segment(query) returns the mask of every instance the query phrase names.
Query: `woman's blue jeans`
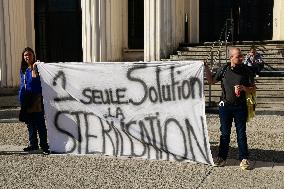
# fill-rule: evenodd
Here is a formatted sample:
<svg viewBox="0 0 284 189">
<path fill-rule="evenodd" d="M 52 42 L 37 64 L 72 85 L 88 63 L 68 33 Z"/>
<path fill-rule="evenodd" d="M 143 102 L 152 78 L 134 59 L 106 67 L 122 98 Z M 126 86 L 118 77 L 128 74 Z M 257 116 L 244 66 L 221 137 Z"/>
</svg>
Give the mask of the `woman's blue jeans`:
<svg viewBox="0 0 284 189">
<path fill-rule="evenodd" d="M 49 149 L 48 143 L 47 140 L 47 131 L 43 112 L 39 112 L 37 113 L 32 113 L 31 112 L 29 122 L 28 120 L 27 125 L 29 136 L 29 140 L 30 146 L 34 147 L 38 147 L 38 141 L 37 134 L 39 135 L 40 143 L 40 147 L 43 149 Z"/>
<path fill-rule="evenodd" d="M 239 149 L 239 160 L 246 159 L 248 158 L 248 149 L 246 131 L 247 109 L 245 104 L 243 105 L 234 105 L 224 104 L 224 106 L 219 106 L 219 114 L 221 126 L 220 129 L 221 133 L 220 140 L 219 152 L 218 156 L 225 160 L 227 159 L 229 148 L 230 138 L 232 123 L 234 120 L 236 129 L 237 137 L 237 141 Z"/>
</svg>

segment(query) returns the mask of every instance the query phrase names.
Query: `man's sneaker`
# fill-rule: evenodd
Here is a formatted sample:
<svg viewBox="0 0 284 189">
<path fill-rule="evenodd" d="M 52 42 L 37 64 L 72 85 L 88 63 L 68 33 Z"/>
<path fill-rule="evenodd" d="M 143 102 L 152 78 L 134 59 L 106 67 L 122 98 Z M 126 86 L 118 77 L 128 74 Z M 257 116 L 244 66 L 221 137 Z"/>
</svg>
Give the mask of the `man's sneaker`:
<svg viewBox="0 0 284 189">
<path fill-rule="evenodd" d="M 221 158 L 222 157 L 217 157 L 214 163 L 214 167 L 221 167 L 225 166 L 226 162 L 227 161 Z"/>
<path fill-rule="evenodd" d="M 40 149 L 36 146 L 29 146 L 25 148 L 22 150 L 28 152 L 31 151 L 37 150 Z"/>
<path fill-rule="evenodd" d="M 249 161 L 247 159 L 243 159 L 240 164 L 241 169 L 244 170 L 250 170 L 251 169 Z"/>
</svg>

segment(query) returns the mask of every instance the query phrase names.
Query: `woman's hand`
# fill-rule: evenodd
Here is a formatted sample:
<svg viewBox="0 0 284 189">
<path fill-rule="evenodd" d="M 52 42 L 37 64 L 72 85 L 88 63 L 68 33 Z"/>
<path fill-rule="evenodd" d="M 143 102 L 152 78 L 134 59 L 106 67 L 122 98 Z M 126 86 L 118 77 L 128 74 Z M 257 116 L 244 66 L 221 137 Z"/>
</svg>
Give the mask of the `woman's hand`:
<svg viewBox="0 0 284 189">
<path fill-rule="evenodd" d="M 32 66 L 32 77 L 34 78 L 38 76 L 39 75 L 37 65 L 35 62 Z"/>
</svg>

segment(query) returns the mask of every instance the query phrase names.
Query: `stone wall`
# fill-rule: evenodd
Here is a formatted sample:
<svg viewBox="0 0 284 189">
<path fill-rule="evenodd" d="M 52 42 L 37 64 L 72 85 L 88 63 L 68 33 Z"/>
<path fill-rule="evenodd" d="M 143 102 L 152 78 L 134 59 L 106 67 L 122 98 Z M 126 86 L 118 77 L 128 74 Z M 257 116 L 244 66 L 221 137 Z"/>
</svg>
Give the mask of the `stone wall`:
<svg viewBox="0 0 284 189">
<path fill-rule="evenodd" d="M 27 46 L 34 48 L 35 41 L 34 32 L 34 0 L 0 0 L 0 79 L 0 87 L 15 87 L 19 85 L 19 72 L 21 57 L 22 50 Z"/>
</svg>

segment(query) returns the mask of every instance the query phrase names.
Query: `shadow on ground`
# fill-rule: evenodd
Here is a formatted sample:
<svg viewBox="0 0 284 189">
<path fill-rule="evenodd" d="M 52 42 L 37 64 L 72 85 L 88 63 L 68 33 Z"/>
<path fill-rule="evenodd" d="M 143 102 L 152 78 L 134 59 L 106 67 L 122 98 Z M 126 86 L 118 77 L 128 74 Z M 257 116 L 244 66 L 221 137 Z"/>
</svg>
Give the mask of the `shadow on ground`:
<svg viewBox="0 0 284 189">
<path fill-rule="evenodd" d="M 249 149 L 249 159 L 252 161 L 273 162 L 278 163 L 284 163 L 284 151 L 267 150 L 259 149 Z M 228 159 L 234 159 L 238 160 L 238 148 L 230 147 L 229 150 Z M 211 151 L 213 158 L 217 156 L 218 152 L 218 146 L 214 143 L 213 143 L 214 145 L 213 146 L 211 142 Z"/>
<path fill-rule="evenodd" d="M 35 154 L 43 154 L 41 150 L 38 150 L 29 152 L 21 151 L 0 151 L 0 156 L 5 156 L 5 155 L 9 156 L 10 155 L 23 155 L 23 156 Z"/>
</svg>

